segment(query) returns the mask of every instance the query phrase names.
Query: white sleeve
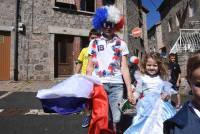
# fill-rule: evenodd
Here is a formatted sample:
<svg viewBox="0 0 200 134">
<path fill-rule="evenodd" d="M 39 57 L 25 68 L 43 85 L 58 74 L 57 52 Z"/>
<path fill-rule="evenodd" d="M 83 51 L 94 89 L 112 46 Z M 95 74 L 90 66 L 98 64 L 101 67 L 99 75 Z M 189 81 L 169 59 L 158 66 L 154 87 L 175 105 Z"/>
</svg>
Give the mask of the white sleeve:
<svg viewBox="0 0 200 134">
<path fill-rule="evenodd" d="M 121 44 L 122 56 L 130 54 L 129 53 L 129 51 L 127 45 L 124 41 L 121 41 Z"/>
<path fill-rule="evenodd" d="M 141 73 L 139 71 L 135 71 L 135 72 L 134 76 L 137 82 L 136 87 L 136 91 L 140 93 L 142 93 L 143 87 L 143 82 L 141 77 Z"/>
<path fill-rule="evenodd" d="M 88 47 L 88 54 L 91 55 L 92 55 L 92 54 L 94 50 L 93 46 L 94 42 L 94 40 L 91 40 Z"/>
<path fill-rule="evenodd" d="M 177 90 L 176 92 L 172 87 L 172 84 L 171 83 L 167 81 L 163 81 L 164 85 L 163 83 L 164 86 L 162 90 L 162 93 L 164 93 L 168 95 L 177 94 Z"/>
</svg>

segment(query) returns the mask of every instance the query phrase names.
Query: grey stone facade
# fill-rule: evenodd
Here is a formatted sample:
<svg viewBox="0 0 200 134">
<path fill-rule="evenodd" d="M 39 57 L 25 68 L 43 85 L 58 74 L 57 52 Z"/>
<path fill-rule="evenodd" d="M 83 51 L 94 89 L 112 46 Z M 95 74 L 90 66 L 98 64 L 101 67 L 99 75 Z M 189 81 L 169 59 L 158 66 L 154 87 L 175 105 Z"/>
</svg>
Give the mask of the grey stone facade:
<svg viewBox="0 0 200 134">
<path fill-rule="evenodd" d="M 161 23 L 157 23 L 159 24 L 156 24 L 149 29 L 148 32 L 148 44 L 150 51 L 159 52 L 161 52 L 161 49 L 164 47 L 162 39 L 162 30 Z"/>
<path fill-rule="evenodd" d="M 162 35 L 163 39 L 164 46 L 166 46 L 168 53 L 176 41 L 179 36 L 179 30 L 180 28 L 184 29 L 199 28 L 200 28 L 200 25 L 193 25 L 192 21 L 199 21 L 200 19 L 200 1 L 198 0 L 172 0 L 174 1 L 168 0 L 164 0 L 160 7 L 158 9 L 159 13 L 160 11 L 161 19 L 162 30 L 163 36 Z M 192 8 L 195 8 L 194 12 L 193 17 L 190 17 L 189 14 L 189 6 L 195 6 Z M 177 18 L 177 14 L 180 14 L 179 20 L 179 24 L 178 26 L 176 20 Z M 195 2 L 195 4 L 190 5 L 190 2 Z M 171 30 L 169 30 L 169 25 L 171 25 Z M 170 23 L 172 24 L 169 24 Z"/>
<path fill-rule="evenodd" d="M 91 29 L 91 18 L 94 13 L 82 11 L 78 9 L 74 10 L 61 9 L 55 6 L 55 0 L 20 0 L 20 18 L 19 22 L 24 24 L 25 28 L 25 33 L 19 33 L 18 62 L 18 70 L 19 72 L 18 76 L 19 80 L 47 80 L 55 78 L 55 59 L 54 61 L 55 53 L 55 35 L 68 35 L 74 37 L 72 52 L 72 62 L 74 65 L 80 50 L 80 37 L 87 37 L 90 29 Z M 120 9 L 124 15 L 126 19 L 126 24 L 122 32 L 118 33 L 124 38 L 128 45 L 131 53 L 134 53 L 134 49 L 137 48 L 140 52 L 144 54 L 144 42 L 139 39 L 135 39 L 129 35 L 133 27 L 139 26 L 139 21 L 135 18 L 139 18 L 139 15 L 137 3 L 129 0 L 124 1 L 116 0 L 116 4 Z M 0 31 L 5 31 L 7 28 L 7 31 L 11 32 L 11 62 L 10 73 L 11 79 L 13 79 L 14 57 L 14 50 L 15 16 L 15 10 L 16 0 L 1 0 L 0 9 Z"/>
<path fill-rule="evenodd" d="M 127 35 L 127 40 L 131 54 L 132 54 L 141 58 L 144 56 L 145 52 L 145 45 L 148 47 L 147 30 L 147 25 L 146 16 L 148 12 L 148 10 L 143 7 L 139 5 L 138 1 L 133 1 L 127 0 L 126 3 L 127 6 L 126 11 L 127 23 L 126 27 Z M 142 28 L 142 37 L 140 38 L 135 38 L 131 35 L 133 27 L 134 29 L 135 27 L 139 27 Z M 147 49 L 146 47 L 147 51 L 148 51 L 148 48 Z"/>
<path fill-rule="evenodd" d="M 180 29 L 200 29 L 200 1 L 198 0 L 164 0 L 160 7 L 159 6 L 158 10 L 160 13 L 161 17 L 162 33 L 164 46 L 167 48 L 167 49 L 168 54 L 170 50 L 173 46 L 177 40 L 180 35 Z M 183 81 L 185 81 L 184 79 L 186 75 L 186 66 L 187 60 L 190 55 L 190 53 L 186 52 L 182 53 L 178 53 L 178 61 L 181 67 Z M 177 23 L 177 20 L 179 20 L 179 23 Z M 191 8 L 192 10 L 192 16 L 191 13 Z M 169 27 L 170 25 L 170 29 Z"/>
<path fill-rule="evenodd" d="M 15 26 L 15 0 L 0 0 L 0 27 L 0 31 L 2 31 L 9 32 L 11 37 L 11 42 L 10 59 L 10 77 L 13 78 L 14 72 L 14 47 L 15 41 L 14 43 L 15 35 L 15 28 L 14 30 Z"/>
<path fill-rule="evenodd" d="M 0 25 L 3 26 L 14 26 L 15 22 L 15 0 L 0 0 L 0 12 L 1 10 L 0 15 Z"/>
</svg>

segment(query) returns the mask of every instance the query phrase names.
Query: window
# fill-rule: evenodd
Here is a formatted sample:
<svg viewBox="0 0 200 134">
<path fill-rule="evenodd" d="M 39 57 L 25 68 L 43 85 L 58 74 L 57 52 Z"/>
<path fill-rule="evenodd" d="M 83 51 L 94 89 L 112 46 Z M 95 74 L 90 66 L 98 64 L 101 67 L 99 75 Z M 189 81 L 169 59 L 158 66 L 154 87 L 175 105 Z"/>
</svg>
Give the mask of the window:
<svg viewBox="0 0 200 134">
<path fill-rule="evenodd" d="M 189 16 L 189 17 L 193 17 L 194 15 L 194 5 L 193 1 L 190 1 L 189 4 L 188 8 Z"/>
<path fill-rule="evenodd" d="M 103 5 L 113 5 L 115 2 L 115 0 L 103 0 Z"/>
<path fill-rule="evenodd" d="M 101 4 L 103 4 L 101 0 L 100 1 L 98 0 L 55 0 L 55 7 L 56 5 L 55 9 L 68 10 L 72 10 L 81 11 L 86 12 L 84 11 L 91 13 L 95 12 L 96 7 L 99 7 L 103 5 Z"/>
<path fill-rule="evenodd" d="M 176 26 L 180 27 L 178 26 L 180 26 L 181 18 L 181 11 L 178 11 L 176 14 Z"/>
<path fill-rule="evenodd" d="M 84 11 L 93 12 L 95 11 L 95 0 L 81 0 L 80 3 L 80 9 Z"/>
<path fill-rule="evenodd" d="M 72 9 L 77 9 L 75 0 L 55 0 L 55 6 L 63 8 Z"/>
<path fill-rule="evenodd" d="M 172 19 L 170 18 L 168 22 L 168 31 L 171 32 L 172 30 Z"/>
<path fill-rule="evenodd" d="M 166 57 L 167 56 L 167 52 L 166 47 L 162 47 L 164 48 L 160 48 L 161 53 L 160 51 L 160 53 L 162 57 Z"/>
</svg>

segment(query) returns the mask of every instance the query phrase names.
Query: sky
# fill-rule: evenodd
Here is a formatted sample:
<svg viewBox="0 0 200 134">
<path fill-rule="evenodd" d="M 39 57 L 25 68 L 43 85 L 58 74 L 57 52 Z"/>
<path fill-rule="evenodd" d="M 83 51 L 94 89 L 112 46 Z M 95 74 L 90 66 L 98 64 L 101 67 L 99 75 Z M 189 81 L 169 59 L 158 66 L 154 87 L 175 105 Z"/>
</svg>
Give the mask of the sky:
<svg viewBox="0 0 200 134">
<path fill-rule="evenodd" d="M 159 12 L 156 11 L 159 6 L 162 2 L 164 0 L 142 0 L 143 6 L 149 10 L 149 13 L 147 15 L 147 26 L 148 30 L 150 28 L 160 20 L 160 17 Z"/>
</svg>

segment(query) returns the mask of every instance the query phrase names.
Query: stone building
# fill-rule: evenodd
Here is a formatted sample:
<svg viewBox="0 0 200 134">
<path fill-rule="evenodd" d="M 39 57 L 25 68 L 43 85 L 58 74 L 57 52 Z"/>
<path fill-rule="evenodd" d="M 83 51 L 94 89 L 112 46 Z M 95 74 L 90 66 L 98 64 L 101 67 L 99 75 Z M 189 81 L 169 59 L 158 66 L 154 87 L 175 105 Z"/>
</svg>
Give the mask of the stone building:
<svg viewBox="0 0 200 134">
<path fill-rule="evenodd" d="M 125 40 L 127 41 L 129 46 L 129 50 L 131 51 L 131 54 L 136 56 L 140 58 L 141 59 L 145 54 L 145 53 L 149 51 L 148 45 L 147 30 L 147 22 L 146 18 L 147 18 L 148 9 L 145 8 L 142 4 L 140 0 L 127 0 L 126 3 L 127 7 L 128 7 L 126 11 L 127 22 L 127 26 L 125 29 L 126 36 Z M 133 29 L 137 27 L 142 29 L 142 31 L 141 36 L 136 38 L 133 37 L 132 32 Z"/>
<path fill-rule="evenodd" d="M 189 32 L 190 34 L 194 33 L 195 32 L 190 29 L 196 29 L 196 30 L 200 28 L 200 1 L 198 0 L 164 0 L 158 9 L 159 12 L 161 16 L 161 23 L 162 27 L 163 39 L 164 46 L 165 46 L 168 53 L 170 52 L 170 51 L 177 42 L 178 44 L 178 38 L 179 38 L 181 34 L 181 30 L 187 29 L 185 30 Z"/>
<path fill-rule="evenodd" d="M 159 52 L 162 54 L 162 51 L 161 51 L 163 48 L 164 47 L 162 39 L 162 29 L 161 24 L 159 21 L 158 23 L 151 27 L 148 31 L 148 43 L 149 49 L 150 51 Z"/>
<path fill-rule="evenodd" d="M 0 9 L 0 80 L 47 80 L 69 75 L 73 75 L 76 60 L 81 49 L 82 48 L 88 45 L 88 34 L 90 29 L 92 28 L 91 23 L 91 19 L 94 14 L 96 8 L 106 4 L 107 0 L 33 0 L 1 0 Z M 115 4 L 121 11 L 125 18 L 126 23 L 123 29 L 119 34 L 127 43 L 130 49 L 131 53 L 140 54 L 141 58 L 143 53 L 145 53 L 144 44 L 147 45 L 146 14 L 149 11 L 142 7 L 139 1 L 125 0 L 115 0 Z M 135 39 L 130 35 L 132 28 L 139 26 L 143 28 L 143 38 Z M 19 12 L 16 19 L 17 9 Z M 19 25 L 15 25 L 17 21 Z"/>
<path fill-rule="evenodd" d="M 182 77 L 185 77 L 186 67 L 186 62 L 191 53 L 195 52 L 200 50 L 200 1 L 198 0 L 164 0 L 158 9 L 158 12 L 159 10 L 161 16 L 162 34 L 163 43 L 166 49 L 167 53 L 176 53 L 178 57 L 178 61 L 181 67 L 182 73 Z"/>
</svg>

